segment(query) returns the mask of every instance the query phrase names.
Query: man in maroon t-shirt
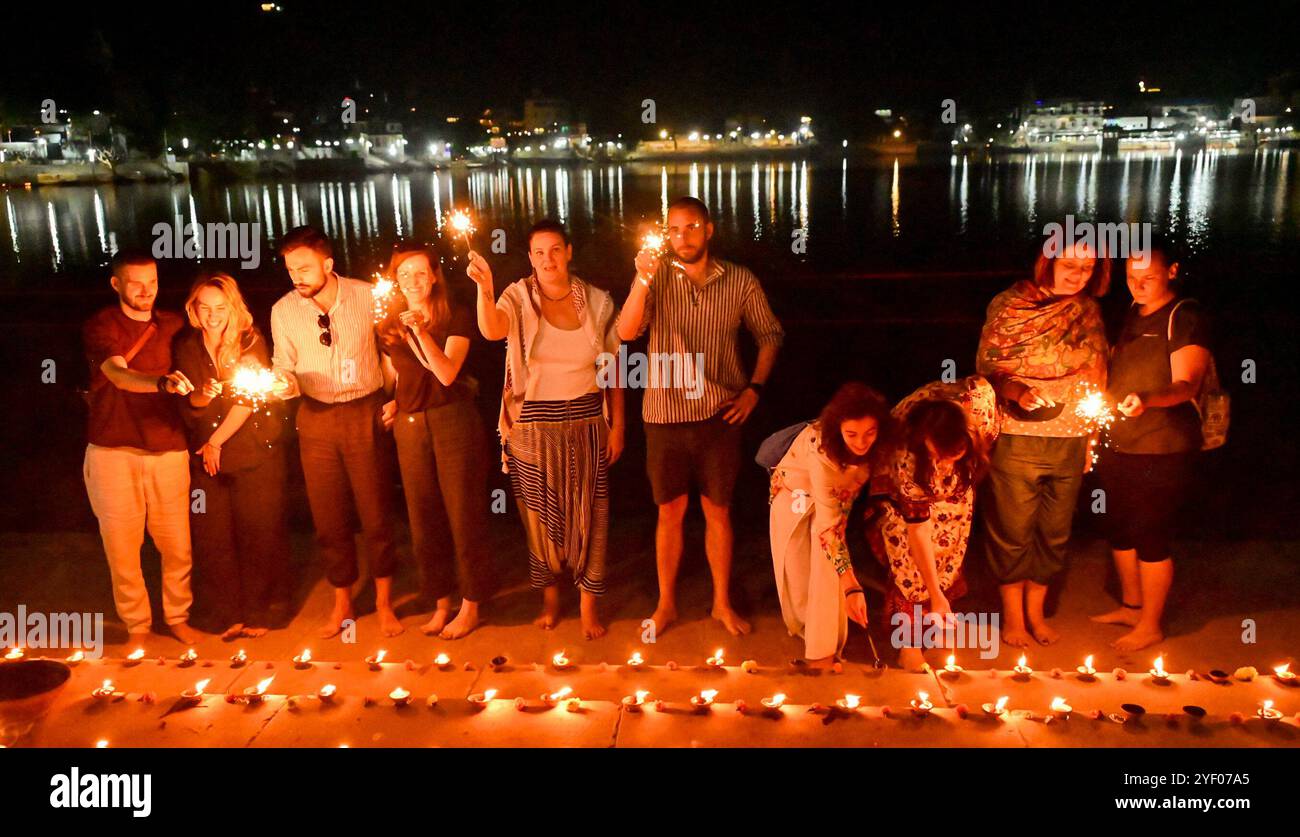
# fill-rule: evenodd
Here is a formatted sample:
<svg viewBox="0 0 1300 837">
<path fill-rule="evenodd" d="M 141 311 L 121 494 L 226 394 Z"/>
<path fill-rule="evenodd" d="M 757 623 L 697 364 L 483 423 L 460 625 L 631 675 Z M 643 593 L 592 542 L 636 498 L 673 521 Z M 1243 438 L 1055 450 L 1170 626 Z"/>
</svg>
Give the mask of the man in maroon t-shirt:
<svg viewBox="0 0 1300 837">
<path fill-rule="evenodd" d="M 167 626 L 181 642 L 192 643 L 201 636 L 189 626 L 191 555 L 189 523 L 189 471 L 186 438 L 174 395 L 186 395 L 194 389 L 182 373 L 173 370 L 172 341 L 185 322 L 178 314 L 153 310 L 158 288 L 156 263 L 148 254 L 122 251 L 113 258 L 111 283 L 119 301 L 93 315 L 83 326 L 83 341 L 90 368 L 90 406 L 84 476 L 92 509 L 96 515 L 113 582 L 116 610 L 132 636 L 150 632 L 152 615 L 139 557 L 146 527 L 162 557 L 163 604 Z"/>
</svg>

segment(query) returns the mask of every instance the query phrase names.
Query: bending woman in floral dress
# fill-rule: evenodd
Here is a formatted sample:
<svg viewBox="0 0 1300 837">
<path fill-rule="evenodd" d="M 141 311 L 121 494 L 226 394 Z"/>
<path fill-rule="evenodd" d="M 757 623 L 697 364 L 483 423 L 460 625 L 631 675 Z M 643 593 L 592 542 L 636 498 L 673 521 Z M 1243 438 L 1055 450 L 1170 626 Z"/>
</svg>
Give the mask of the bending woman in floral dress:
<svg viewBox="0 0 1300 837">
<path fill-rule="evenodd" d="M 844 535 L 852 504 L 871 474 L 870 459 L 878 437 L 887 437 L 891 423 L 887 402 L 880 394 L 862 384 L 853 382 L 843 385 L 816 419 L 800 432 L 771 475 L 770 532 L 775 578 L 784 619 L 790 635 L 804 637 L 806 659 L 816 667 L 830 666 L 845 644 L 849 619 L 867 627 L 866 595 L 855 577 Z"/>
<path fill-rule="evenodd" d="M 996 396 L 990 383 L 978 375 L 950 383 L 937 382 L 922 387 L 897 405 L 892 414 L 901 424 L 902 443 L 895 449 L 886 475 L 888 501 L 875 505 L 867 536 L 877 557 L 887 565 L 894 583 L 886 597 L 887 620 L 901 638 L 899 664 L 908 670 L 920 670 L 925 662 L 921 649 L 911 645 L 912 621 L 917 611 L 938 616 L 951 613 L 950 603 L 966 593 L 962 569 L 971 531 L 976 486 L 987 470 L 988 453 L 999 431 Z"/>
</svg>

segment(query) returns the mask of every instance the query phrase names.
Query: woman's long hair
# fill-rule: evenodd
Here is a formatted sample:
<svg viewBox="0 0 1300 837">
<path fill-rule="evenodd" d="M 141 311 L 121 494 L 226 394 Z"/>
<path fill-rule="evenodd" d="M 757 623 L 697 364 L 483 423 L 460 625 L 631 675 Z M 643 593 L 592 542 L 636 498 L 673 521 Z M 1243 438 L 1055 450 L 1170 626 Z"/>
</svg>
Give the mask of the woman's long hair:
<svg viewBox="0 0 1300 837">
<path fill-rule="evenodd" d="M 1048 236 L 1040 244 L 1038 255 L 1034 267 L 1034 282 L 1041 287 L 1051 289 L 1055 284 L 1054 269 L 1054 261 L 1061 257 L 1062 239 Z M 1111 254 L 1106 251 L 1105 242 L 1100 241 L 1093 244 L 1095 260 L 1094 268 L 1087 284 L 1082 292 L 1098 298 L 1105 296 L 1110 286 L 1112 266 Z"/>
<path fill-rule="evenodd" d="M 387 315 L 378 327 L 380 338 L 388 345 L 404 342 L 406 335 L 406 328 L 397 316 L 408 309 L 405 295 L 401 293 L 397 277 L 397 271 L 401 264 L 410 258 L 421 255 L 425 256 L 432 272 L 432 283 L 427 297 L 432 314 L 432 322 L 429 329 L 436 343 L 442 345 L 445 341 L 451 313 L 441 261 L 433 247 L 420 244 L 399 243 L 395 247 L 384 275 L 394 283 L 394 300 Z"/>
<path fill-rule="evenodd" d="M 879 452 L 889 448 L 894 435 L 895 422 L 890 412 L 888 401 L 878 392 L 862 383 L 854 381 L 843 384 L 825 406 L 818 419 L 823 452 L 840 468 L 870 462 L 875 463 L 880 461 Z M 877 423 L 877 438 L 869 452 L 861 456 L 851 453 L 845 443 L 840 429 L 844 422 L 868 417 L 875 419 Z"/>
<path fill-rule="evenodd" d="M 202 332 L 203 328 L 199 313 L 198 295 L 206 288 L 215 288 L 225 296 L 228 309 L 228 318 L 219 343 L 215 357 L 219 374 L 223 379 L 234 370 L 243 354 L 250 348 L 254 339 L 253 320 L 235 279 L 226 273 L 212 272 L 200 276 L 192 286 L 184 306 L 189 324 Z"/>
<path fill-rule="evenodd" d="M 965 414 L 961 407 L 952 401 L 934 399 L 922 401 L 913 406 L 904 420 L 904 444 L 916 462 L 914 479 L 924 490 L 932 490 L 935 468 L 927 440 L 944 459 L 960 455 L 954 467 L 958 482 L 958 490 L 963 492 L 980 481 L 988 470 L 988 453 L 970 431 Z"/>
</svg>

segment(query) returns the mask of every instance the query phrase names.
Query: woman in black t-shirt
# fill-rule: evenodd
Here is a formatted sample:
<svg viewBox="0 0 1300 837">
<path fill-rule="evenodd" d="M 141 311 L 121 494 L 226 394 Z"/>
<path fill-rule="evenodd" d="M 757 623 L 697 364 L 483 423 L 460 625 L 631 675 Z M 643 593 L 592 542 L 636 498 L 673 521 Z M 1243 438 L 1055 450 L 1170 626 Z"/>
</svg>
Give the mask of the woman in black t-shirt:
<svg viewBox="0 0 1300 837">
<path fill-rule="evenodd" d="M 182 411 L 191 452 L 191 489 L 202 491 L 191 505 L 190 519 L 194 561 L 193 584 L 196 618 L 213 623 L 226 639 L 263 636 L 272 623 L 270 609 L 275 601 L 288 599 L 288 542 L 285 517 L 286 462 L 280 436 L 287 422 L 283 401 L 270 397 L 251 400 L 233 391 L 232 382 L 237 371 L 244 368 L 269 369 L 272 362 L 266 341 L 255 325 L 233 277 L 216 273 L 201 277 L 192 288 L 184 307 L 191 327 L 178 335 L 174 350 L 177 367 L 198 387 L 189 396 Z"/>
<path fill-rule="evenodd" d="M 396 378 L 395 399 L 397 416 L 393 426 L 415 554 L 422 569 L 424 593 L 436 602 L 434 614 L 420 629 L 448 640 L 463 637 L 480 624 L 478 605 L 489 596 L 491 572 L 486 542 L 488 449 L 486 435 L 474 403 L 476 384 L 461 373 L 476 326 L 469 309 L 449 303 L 439 259 L 429 248 L 399 244 L 390 260 L 388 275 L 401 291 L 393 310 L 377 328 L 387 372 Z M 462 601 L 458 614 L 451 619 L 452 595 L 458 580 Z"/>
<path fill-rule="evenodd" d="M 1166 243 L 1155 241 L 1144 260 L 1141 253 L 1128 258 L 1127 282 L 1134 300 L 1111 354 L 1107 393 L 1121 414 L 1108 431 L 1108 448 L 1100 456 L 1098 474 L 1107 505 L 1103 520 L 1122 587 L 1121 608 L 1093 617 L 1095 621 L 1129 626 L 1133 629 L 1111 644 L 1120 651 L 1134 651 L 1162 641 L 1162 611 L 1174 576 L 1170 545 L 1178 514 L 1194 472 L 1202 438 L 1199 415 L 1194 405 L 1210 362 L 1208 322 L 1196 301 L 1181 299 L 1173 284 L 1180 268 Z"/>
</svg>

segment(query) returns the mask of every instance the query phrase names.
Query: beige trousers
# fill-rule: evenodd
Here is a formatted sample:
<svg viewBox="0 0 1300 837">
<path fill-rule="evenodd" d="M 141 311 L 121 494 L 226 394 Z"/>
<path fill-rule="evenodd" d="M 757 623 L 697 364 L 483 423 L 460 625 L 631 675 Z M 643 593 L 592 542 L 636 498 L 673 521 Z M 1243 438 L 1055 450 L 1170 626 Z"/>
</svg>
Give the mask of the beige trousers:
<svg viewBox="0 0 1300 837">
<path fill-rule="evenodd" d="M 192 599 L 190 581 L 192 560 L 189 522 L 190 480 L 188 451 L 151 452 L 133 448 L 100 447 L 92 444 L 87 446 L 83 471 L 90 503 L 97 519 L 112 578 L 114 599 L 118 615 L 130 632 L 148 632 L 153 619 L 139 556 L 146 527 L 161 555 L 164 617 L 168 625 L 186 623 Z"/>
<path fill-rule="evenodd" d="M 839 654 L 847 640 L 848 628 L 847 612 L 838 577 L 831 562 L 825 555 L 817 538 L 813 537 L 814 504 L 809 498 L 800 504 L 788 489 L 782 488 L 772 500 L 770 511 L 770 536 L 776 586 L 784 620 L 790 635 L 804 637 L 806 659 L 820 659 Z"/>
</svg>

